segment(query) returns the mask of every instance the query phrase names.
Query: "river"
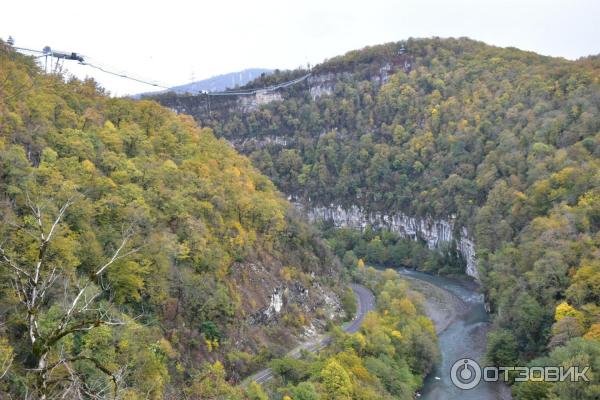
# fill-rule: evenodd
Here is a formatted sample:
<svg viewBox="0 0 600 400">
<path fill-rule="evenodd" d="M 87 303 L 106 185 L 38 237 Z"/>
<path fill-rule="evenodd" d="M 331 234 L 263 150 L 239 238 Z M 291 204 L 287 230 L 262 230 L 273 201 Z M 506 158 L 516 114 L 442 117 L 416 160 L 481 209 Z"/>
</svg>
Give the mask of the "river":
<svg viewBox="0 0 600 400">
<path fill-rule="evenodd" d="M 413 289 L 422 293 L 426 300 L 428 311 L 437 328 L 441 355 L 441 361 L 428 376 L 420 393 L 419 399 L 430 400 L 501 400 L 510 399 L 510 389 L 505 385 L 481 381 L 475 388 L 468 390 L 460 389 L 453 385 L 450 374 L 452 366 L 456 361 L 466 357 L 481 363 L 484 356 L 486 344 L 486 335 L 490 325 L 489 316 L 484 307 L 483 295 L 478 292 L 476 285 L 470 282 L 463 282 L 406 269 L 398 269 L 399 273 L 410 281 Z"/>
</svg>

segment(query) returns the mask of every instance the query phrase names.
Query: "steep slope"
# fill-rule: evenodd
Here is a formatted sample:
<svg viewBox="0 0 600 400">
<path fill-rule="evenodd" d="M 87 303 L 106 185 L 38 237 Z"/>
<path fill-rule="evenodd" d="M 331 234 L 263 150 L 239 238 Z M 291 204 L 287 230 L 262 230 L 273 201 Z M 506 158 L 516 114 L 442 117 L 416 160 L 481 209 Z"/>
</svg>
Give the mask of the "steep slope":
<svg viewBox="0 0 600 400">
<path fill-rule="evenodd" d="M 508 365 L 522 362 L 581 335 L 597 339 L 600 325 L 600 289 L 594 283 L 600 273 L 599 253 L 600 199 L 600 60 L 595 56 L 573 62 L 509 48 L 503 49 L 467 39 L 416 39 L 353 51 L 315 67 L 307 82 L 277 92 L 280 99 L 250 110 L 232 101 L 209 111 L 195 98 L 162 98 L 163 104 L 192 113 L 200 124 L 210 127 L 244 153 L 291 198 L 303 204 L 310 213 L 332 219 L 339 225 L 363 227 L 367 224 L 386 226 L 404 235 L 422 238 L 433 247 L 445 241 L 455 245 L 479 274 L 495 317 L 495 333 L 490 335 L 489 356 L 493 363 Z M 307 72 L 297 71 L 279 75 L 282 81 Z"/>
<path fill-rule="evenodd" d="M 374 311 L 367 314 L 358 331 L 352 334 L 334 330 L 329 345 L 316 355 L 306 354 L 299 359 L 288 357 L 275 360 L 270 364 L 273 378 L 265 385 L 268 393 L 275 399 L 287 396 L 293 399 L 354 399 L 411 400 L 420 396 L 416 392 L 422 387 L 424 379 L 439 358 L 435 328 L 431 321 L 423 316 L 423 301 L 421 296 L 409 290 L 407 283 L 394 271 L 378 272 L 370 268 L 362 268 L 356 271 L 356 278 L 371 288 L 376 297 L 376 306 Z"/>
<path fill-rule="evenodd" d="M 217 140 L 209 128 L 199 129 L 190 117 L 180 117 L 153 102 L 107 98 L 93 81 L 64 81 L 62 76 L 41 74 L 33 59 L 20 55 L 0 42 L 0 330 L 1 368 L 9 366 L 5 379 L 0 382 L 0 391 L 22 399 L 26 393 L 43 399 L 58 393 L 108 392 L 114 383 L 126 398 L 179 398 L 195 395 L 191 382 L 208 361 L 222 382 L 246 376 L 274 355 L 281 355 L 304 333 L 324 326 L 329 319 L 344 316 L 338 298 L 341 282 L 337 261 L 310 228 L 298 220 L 291 205 L 281 197 L 271 182 L 222 140 Z"/>
</svg>

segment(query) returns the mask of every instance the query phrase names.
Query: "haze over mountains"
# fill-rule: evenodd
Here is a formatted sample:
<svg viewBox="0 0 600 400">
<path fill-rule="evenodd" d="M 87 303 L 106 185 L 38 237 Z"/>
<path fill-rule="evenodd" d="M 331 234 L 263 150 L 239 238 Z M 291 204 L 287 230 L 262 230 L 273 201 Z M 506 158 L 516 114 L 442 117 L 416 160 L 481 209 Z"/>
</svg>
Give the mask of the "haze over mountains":
<svg viewBox="0 0 600 400">
<path fill-rule="evenodd" d="M 135 95 L 134 98 L 139 98 L 148 95 L 154 95 L 168 91 L 180 94 L 194 94 L 204 92 L 217 92 L 245 85 L 251 81 L 259 77 L 263 74 L 267 75 L 272 73 L 274 69 L 258 68 L 249 68 L 243 70 L 214 76 L 210 78 L 176 86 L 168 90 L 153 92 L 148 92 Z"/>
</svg>

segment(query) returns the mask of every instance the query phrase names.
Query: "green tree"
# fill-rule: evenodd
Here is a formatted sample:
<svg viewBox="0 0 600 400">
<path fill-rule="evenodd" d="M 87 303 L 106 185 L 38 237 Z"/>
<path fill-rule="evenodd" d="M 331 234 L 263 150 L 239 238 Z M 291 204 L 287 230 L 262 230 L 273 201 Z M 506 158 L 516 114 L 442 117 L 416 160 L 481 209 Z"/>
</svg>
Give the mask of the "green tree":
<svg viewBox="0 0 600 400">
<path fill-rule="evenodd" d="M 347 371 L 335 360 L 331 360 L 326 364 L 321 373 L 321 375 L 327 398 L 333 400 L 344 400 L 352 398 L 352 385 Z"/>
<path fill-rule="evenodd" d="M 253 381 L 249 384 L 247 390 L 246 388 L 245 394 L 246 398 L 250 400 L 268 400 L 268 397 L 262 388 L 259 384 Z"/>
<path fill-rule="evenodd" d="M 381 240 L 379 236 L 374 237 L 369 243 L 367 247 L 367 252 L 366 257 L 367 261 L 376 264 L 384 264 L 387 260 L 385 252 L 385 247 Z"/>
<path fill-rule="evenodd" d="M 486 357 L 489 362 L 496 366 L 510 366 L 514 365 L 517 358 L 517 340 L 511 332 L 503 330 L 491 332 L 488 335 L 488 339 Z"/>
<path fill-rule="evenodd" d="M 294 400 L 319 400 L 321 397 L 317 392 L 313 384 L 309 382 L 301 382 L 290 390 L 291 395 Z"/>
</svg>

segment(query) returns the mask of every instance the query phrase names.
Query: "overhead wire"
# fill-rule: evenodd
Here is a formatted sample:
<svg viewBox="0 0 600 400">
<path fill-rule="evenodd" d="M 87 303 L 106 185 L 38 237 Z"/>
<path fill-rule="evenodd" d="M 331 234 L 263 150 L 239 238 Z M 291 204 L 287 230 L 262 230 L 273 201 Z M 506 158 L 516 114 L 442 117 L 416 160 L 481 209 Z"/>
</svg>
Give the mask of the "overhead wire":
<svg viewBox="0 0 600 400">
<path fill-rule="evenodd" d="M 229 90 L 216 92 L 200 91 L 193 94 L 211 96 L 228 96 L 251 95 L 261 92 L 268 92 L 287 87 L 301 82 L 311 76 L 311 72 L 295 79 L 266 87 L 259 88 L 245 89 Z M 121 72 L 115 72 L 107 67 L 98 65 L 100 63 L 92 63 L 86 60 L 79 63 L 79 64 L 91 67 L 105 73 L 125 79 L 131 80 L 140 83 L 163 89 L 169 91 L 173 91 L 178 88 L 185 85 L 168 86 L 131 76 L 132 74 Z"/>
<path fill-rule="evenodd" d="M 261 88 L 238 91 L 209 92 L 205 93 L 212 96 L 242 95 L 248 95 L 255 94 L 261 92 L 267 92 L 272 91 L 290 86 L 300 82 L 308 78 L 311 74 L 311 72 L 301 77 L 285 82 L 279 84 Z"/>
<path fill-rule="evenodd" d="M 216 92 L 200 91 L 193 94 L 199 94 L 209 96 L 229 96 L 252 95 L 262 92 L 269 92 L 290 86 L 301 82 L 311 76 L 310 72 L 300 77 L 274 85 L 259 88 L 228 90 Z M 132 74 L 121 72 L 116 72 L 104 66 L 98 65 L 100 63 L 88 61 L 89 57 L 82 57 L 83 61 L 79 61 L 79 65 L 87 66 L 107 74 L 115 76 L 169 91 L 173 91 L 178 88 L 186 85 L 168 86 L 131 76 Z M 12 46 L 16 50 L 42 54 L 36 58 L 44 56 L 53 56 L 53 51 L 42 51 L 26 48 Z"/>
<path fill-rule="evenodd" d="M 47 54 L 43 51 L 26 48 L 13 46 L 12 47 L 12 48 L 20 51 L 25 51 L 42 54 Z"/>
<path fill-rule="evenodd" d="M 104 68 L 88 62 L 84 61 L 79 63 L 79 64 L 93 68 L 105 73 L 122 78 L 128 79 L 140 83 L 145 84 L 164 89 L 170 89 L 170 87 L 165 86 L 140 79 L 132 77 L 128 75 L 111 71 Z"/>
</svg>

